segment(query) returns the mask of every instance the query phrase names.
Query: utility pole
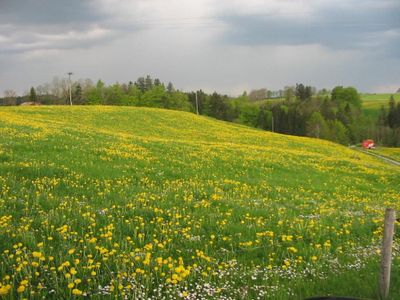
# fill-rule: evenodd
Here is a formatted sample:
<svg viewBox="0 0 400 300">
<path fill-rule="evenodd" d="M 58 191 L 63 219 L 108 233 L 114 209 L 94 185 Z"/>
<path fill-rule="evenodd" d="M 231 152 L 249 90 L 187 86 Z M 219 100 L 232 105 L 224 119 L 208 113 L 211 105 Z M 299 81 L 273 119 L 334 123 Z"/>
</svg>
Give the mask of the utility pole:
<svg viewBox="0 0 400 300">
<path fill-rule="evenodd" d="M 195 93 L 196 108 L 196 112 L 198 116 L 199 115 L 199 111 L 198 100 L 197 90 Z"/>
<path fill-rule="evenodd" d="M 271 114 L 271 118 L 272 132 L 274 132 L 274 119 L 273 114 Z"/>
<path fill-rule="evenodd" d="M 71 72 L 66 73 L 69 75 L 69 96 L 70 104 L 72 107 L 72 93 L 71 80 L 71 76 L 73 73 Z"/>
</svg>

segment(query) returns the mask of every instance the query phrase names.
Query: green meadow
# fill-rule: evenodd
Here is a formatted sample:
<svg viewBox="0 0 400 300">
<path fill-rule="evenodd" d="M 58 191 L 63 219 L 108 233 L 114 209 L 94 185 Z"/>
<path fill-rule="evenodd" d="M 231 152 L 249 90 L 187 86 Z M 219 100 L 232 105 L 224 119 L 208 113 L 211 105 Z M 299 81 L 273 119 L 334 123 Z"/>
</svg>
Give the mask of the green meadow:
<svg viewBox="0 0 400 300">
<path fill-rule="evenodd" d="M 363 107 L 364 114 L 368 117 L 373 117 L 371 118 L 377 119 L 379 115 L 379 111 L 383 105 L 387 110 L 389 106 L 389 100 L 392 95 L 393 95 L 395 101 L 399 101 L 400 99 L 400 94 L 387 94 L 382 93 L 380 94 L 361 94 L 361 98 L 363 103 L 362 107 Z"/>
<path fill-rule="evenodd" d="M 386 207 L 400 208 L 399 182 L 400 176 L 399 168 L 367 155 L 328 141 L 276 134 L 188 113 L 161 109 L 108 106 L 0 107 L 0 299 L 64 299 L 68 298 L 117 299 L 297 299 L 320 295 L 340 295 L 377 299 L 379 263 L 384 211 Z M 399 255 L 395 250 L 390 299 L 400 299 Z"/>
</svg>

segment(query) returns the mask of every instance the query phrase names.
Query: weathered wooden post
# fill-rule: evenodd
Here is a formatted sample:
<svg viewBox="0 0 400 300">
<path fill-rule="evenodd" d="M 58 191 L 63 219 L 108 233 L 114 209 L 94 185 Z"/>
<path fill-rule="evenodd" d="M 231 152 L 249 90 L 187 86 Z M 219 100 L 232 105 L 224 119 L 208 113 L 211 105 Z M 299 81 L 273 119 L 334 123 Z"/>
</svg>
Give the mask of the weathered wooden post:
<svg viewBox="0 0 400 300">
<path fill-rule="evenodd" d="M 396 220 L 395 209 L 387 208 L 385 213 L 384 228 L 384 232 L 382 248 L 381 253 L 381 265 L 379 282 L 380 294 L 383 299 L 387 298 L 389 293 L 390 279 L 391 265 L 392 253 L 392 249 L 394 230 L 394 225 Z"/>
</svg>

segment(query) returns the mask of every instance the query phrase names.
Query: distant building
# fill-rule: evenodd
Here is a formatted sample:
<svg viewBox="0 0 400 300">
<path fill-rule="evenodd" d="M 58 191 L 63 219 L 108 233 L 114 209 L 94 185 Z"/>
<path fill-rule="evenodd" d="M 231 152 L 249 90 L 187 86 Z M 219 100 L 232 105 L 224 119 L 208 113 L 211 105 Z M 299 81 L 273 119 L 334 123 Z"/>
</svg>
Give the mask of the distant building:
<svg viewBox="0 0 400 300">
<path fill-rule="evenodd" d="M 39 103 L 31 102 L 23 102 L 19 105 L 22 106 L 30 106 L 41 105 Z"/>
<path fill-rule="evenodd" d="M 375 148 L 375 144 L 373 140 L 371 139 L 367 139 L 362 142 L 362 147 L 366 149 L 371 149 Z"/>
</svg>

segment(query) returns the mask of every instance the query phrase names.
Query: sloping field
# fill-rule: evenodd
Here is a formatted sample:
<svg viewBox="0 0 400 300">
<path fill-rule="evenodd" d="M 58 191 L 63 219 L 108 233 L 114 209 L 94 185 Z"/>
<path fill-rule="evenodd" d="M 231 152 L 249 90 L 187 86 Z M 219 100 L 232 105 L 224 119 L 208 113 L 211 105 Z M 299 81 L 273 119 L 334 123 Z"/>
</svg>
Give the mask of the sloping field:
<svg viewBox="0 0 400 300">
<path fill-rule="evenodd" d="M 382 147 L 378 147 L 375 149 L 371 150 L 371 152 L 375 152 L 384 156 L 392 159 L 396 161 L 400 162 L 400 148 Z"/>
<path fill-rule="evenodd" d="M 349 295 L 377 298 L 378 251 L 382 233 L 382 219 L 385 207 L 400 208 L 400 170 L 365 154 L 325 141 L 274 134 L 180 112 L 155 109 L 115 107 L 20 107 L 0 109 L 0 295 L 6 298 L 64 298 L 89 296 L 93 298 L 164 299 L 300 299 L 307 296 L 329 294 Z M 392 299 L 399 299 L 399 258 L 394 259 Z"/>
<path fill-rule="evenodd" d="M 400 94 L 365 94 L 361 94 L 361 98 L 363 102 L 363 105 L 362 105 L 364 112 L 367 116 L 377 118 L 379 115 L 380 110 L 382 106 L 384 106 L 387 110 L 389 106 L 389 102 L 391 95 L 392 95 L 396 101 L 400 101 Z"/>
</svg>

